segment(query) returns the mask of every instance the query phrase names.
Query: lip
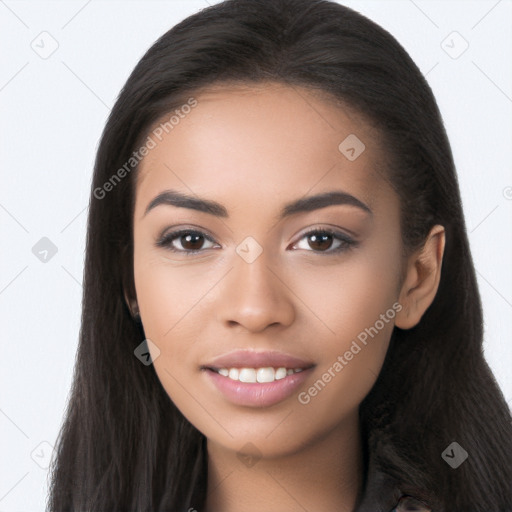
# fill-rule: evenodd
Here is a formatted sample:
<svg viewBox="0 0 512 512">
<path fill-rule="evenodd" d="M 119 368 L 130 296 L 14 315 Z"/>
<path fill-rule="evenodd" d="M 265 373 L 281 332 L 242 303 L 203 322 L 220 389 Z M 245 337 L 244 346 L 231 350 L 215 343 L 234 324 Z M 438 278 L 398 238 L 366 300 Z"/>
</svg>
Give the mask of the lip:
<svg viewBox="0 0 512 512">
<path fill-rule="evenodd" d="M 257 351 L 244 349 L 233 351 L 215 358 L 210 362 L 201 366 L 201 370 L 215 387 L 227 400 L 236 405 L 251 407 L 268 407 L 284 400 L 291 396 L 303 383 L 310 375 L 316 364 L 293 355 L 277 351 Z M 301 368 L 301 372 L 295 373 L 269 383 L 243 383 L 221 375 L 215 371 L 224 368 L 262 368 L 265 367 L 294 369 Z"/>
<path fill-rule="evenodd" d="M 308 369 L 314 365 L 314 363 L 286 353 L 275 351 L 236 350 L 213 359 L 210 363 L 202 365 L 201 369 L 207 368 L 217 370 L 221 368 L 253 368 L 272 367 L 277 368 L 281 367 L 297 369 L 296 368 Z"/>
<path fill-rule="evenodd" d="M 202 368 L 202 372 L 205 373 L 208 379 L 225 398 L 232 403 L 239 406 L 256 407 L 268 407 L 283 401 L 291 396 L 304 382 L 310 375 L 314 367 L 314 365 L 300 372 L 288 375 L 282 379 L 267 383 L 245 383 L 233 380 L 228 377 L 223 376 L 209 368 Z"/>
</svg>

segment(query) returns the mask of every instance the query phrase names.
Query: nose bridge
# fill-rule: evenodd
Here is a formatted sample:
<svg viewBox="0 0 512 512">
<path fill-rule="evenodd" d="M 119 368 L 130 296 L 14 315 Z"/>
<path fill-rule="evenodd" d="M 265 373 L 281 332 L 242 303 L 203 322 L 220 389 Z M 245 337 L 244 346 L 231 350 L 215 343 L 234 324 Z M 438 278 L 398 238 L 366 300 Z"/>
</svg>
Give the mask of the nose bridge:
<svg viewBox="0 0 512 512">
<path fill-rule="evenodd" d="M 227 288 L 223 291 L 226 295 L 226 300 L 223 312 L 223 321 L 242 325 L 250 330 L 264 330 L 268 325 L 277 324 L 289 325 L 294 319 L 294 309 L 291 294 L 287 292 L 287 288 L 277 275 L 279 271 L 271 266 L 272 260 L 259 243 L 252 237 L 247 237 L 236 248 L 233 270 L 229 274 Z"/>
</svg>

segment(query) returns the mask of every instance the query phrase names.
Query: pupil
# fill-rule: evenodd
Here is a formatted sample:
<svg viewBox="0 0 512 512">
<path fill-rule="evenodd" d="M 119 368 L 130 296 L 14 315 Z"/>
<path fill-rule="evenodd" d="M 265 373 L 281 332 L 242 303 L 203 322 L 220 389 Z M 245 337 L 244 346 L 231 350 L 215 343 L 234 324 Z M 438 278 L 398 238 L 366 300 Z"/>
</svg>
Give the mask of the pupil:
<svg viewBox="0 0 512 512">
<path fill-rule="evenodd" d="M 311 248 L 323 250 L 325 249 L 329 249 L 332 243 L 332 241 L 328 240 L 331 236 L 330 234 L 324 234 L 319 236 L 317 235 L 310 235 L 310 241 L 314 244 L 318 244 L 316 245 Z M 310 244 L 311 247 L 311 243 Z"/>
<path fill-rule="evenodd" d="M 189 234 L 181 236 L 186 240 L 185 244 L 181 244 L 186 248 L 193 250 L 198 249 L 200 248 L 202 244 L 202 240 L 200 239 L 204 238 L 200 235 L 194 234 Z M 192 244 L 192 247 L 184 245 L 187 244 Z"/>
</svg>

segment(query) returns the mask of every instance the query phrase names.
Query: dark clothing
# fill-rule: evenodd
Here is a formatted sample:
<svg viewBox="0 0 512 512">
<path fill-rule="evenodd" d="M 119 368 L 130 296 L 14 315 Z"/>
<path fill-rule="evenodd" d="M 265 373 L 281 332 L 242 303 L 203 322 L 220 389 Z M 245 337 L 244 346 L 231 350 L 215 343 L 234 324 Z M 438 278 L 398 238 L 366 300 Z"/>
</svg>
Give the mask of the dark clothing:
<svg viewBox="0 0 512 512">
<path fill-rule="evenodd" d="M 431 512 L 431 509 L 429 508 L 421 501 L 409 496 L 403 496 L 400 500 L 396 507 L 389 512 Z"/>
</svg>

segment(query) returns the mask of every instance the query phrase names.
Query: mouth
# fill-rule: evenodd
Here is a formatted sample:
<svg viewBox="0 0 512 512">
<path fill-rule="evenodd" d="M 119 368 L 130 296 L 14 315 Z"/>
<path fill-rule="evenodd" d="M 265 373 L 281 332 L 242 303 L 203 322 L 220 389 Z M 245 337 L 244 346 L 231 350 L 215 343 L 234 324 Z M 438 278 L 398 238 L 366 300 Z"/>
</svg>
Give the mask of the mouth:
<svg viewBox="0 0 512 512">
<path fill-rule="evenodd" d="M 200 370 L 207 376 L 208 384 L 213 386 L 214 390 L 221 393 L 231 404 L 250 407 L 267 407 L 283 401 L 291 396 L 307 380 L 316 364 L 291 355 L 278 352 L 259 352 L 243 350 L 229 353 L 201 366 Z"/>
<path fill-rule="evenodd" d="M 228 368 L 203 367 L 203 369 L 209 370 L 234 381 L 246 383 L 268 383 L 283 379 L 291 375 L 304 371 L 304 368 L 292 368 L 280 367 L 276 368 L 272 367 L 250 368 L 246 367 L 240 368 L 236 367 Z"/>
</svg>

